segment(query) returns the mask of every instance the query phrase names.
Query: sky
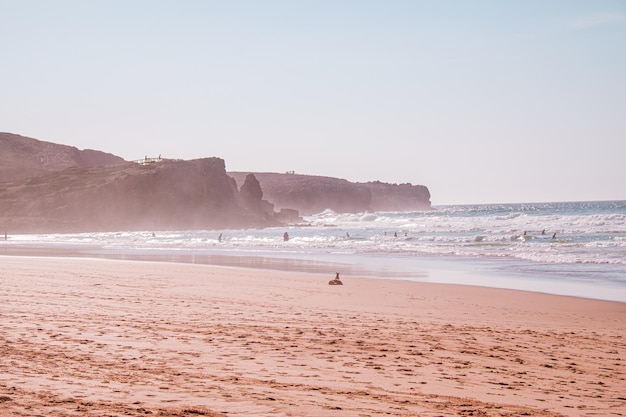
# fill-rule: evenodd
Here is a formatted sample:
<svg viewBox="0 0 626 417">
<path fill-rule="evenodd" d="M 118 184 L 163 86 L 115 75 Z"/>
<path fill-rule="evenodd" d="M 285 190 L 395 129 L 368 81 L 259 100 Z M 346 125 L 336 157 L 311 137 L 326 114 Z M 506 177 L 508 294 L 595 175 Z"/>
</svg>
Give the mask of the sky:
<svg viewBox="0 0 626 417">
<path fill-rule="evenodd" d="M 430 188 L 432 205 L 626 199 L 626 0 L 457 1 L 449 0 L 334 0 L 300 1 L 122 0 L 93 1 L 0 0 L 0 130 L 84 149 L 98 149 L 132 160 L 146 156 L 189 159 L 217 156 L 224 159 L 228 171 L 286 172 L 337 177 L 359 182 L 374 181 L 421 184 Z"/>
</svg>

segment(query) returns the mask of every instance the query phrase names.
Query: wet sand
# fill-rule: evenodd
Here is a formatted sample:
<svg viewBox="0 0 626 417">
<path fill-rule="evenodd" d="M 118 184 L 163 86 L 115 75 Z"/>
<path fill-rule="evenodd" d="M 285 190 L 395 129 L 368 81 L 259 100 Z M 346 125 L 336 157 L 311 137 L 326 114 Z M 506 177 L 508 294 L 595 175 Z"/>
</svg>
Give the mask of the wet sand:
<svg viewBox="0 0 626 417">
<path fill-rule="evenodd" d="M 64 258 L 0 257 L 0 416 L 198 416 L 556 416 L 626 416 L 626 304 L 477 287 L 344 277 L 344 286 L 328 286 L 335 273 L 317 274 L 185 264 Z"/>
</svg>

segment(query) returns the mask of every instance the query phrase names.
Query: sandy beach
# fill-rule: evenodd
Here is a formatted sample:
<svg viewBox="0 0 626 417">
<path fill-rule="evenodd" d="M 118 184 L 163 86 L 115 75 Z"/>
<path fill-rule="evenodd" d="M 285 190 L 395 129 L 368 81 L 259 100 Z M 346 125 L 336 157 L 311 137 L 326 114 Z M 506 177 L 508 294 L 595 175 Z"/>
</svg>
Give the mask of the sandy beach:
<svg viewBox="0 0 626 417">
<path fill-rule="evenodd" d="M 344 286 L 328 286 L 334 272 L 316 274 L 185 264 L 84 259 L 6 256 L 0 259 L 0 416 L 391 416 L 626 416 L 626 304 L 489 288 L 343 277 Z"/>
</svg>

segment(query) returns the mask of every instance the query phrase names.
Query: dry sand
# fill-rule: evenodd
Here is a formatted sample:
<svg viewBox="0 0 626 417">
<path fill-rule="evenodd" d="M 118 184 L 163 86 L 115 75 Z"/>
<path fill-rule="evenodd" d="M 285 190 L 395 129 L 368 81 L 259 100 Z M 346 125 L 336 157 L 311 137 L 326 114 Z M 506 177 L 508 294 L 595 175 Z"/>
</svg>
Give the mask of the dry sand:
<svg viewBox="0 0 626 417">
<path fill-rule="evenodd" d="M 193 265 L 61 258 L 0 257 L 0 416 L 389 416 L 626 416 L 626 304 L 484 288 L 343 277 L 344 286 L 328 286 L 335 270 L 323 275 Z"/>
</svg>

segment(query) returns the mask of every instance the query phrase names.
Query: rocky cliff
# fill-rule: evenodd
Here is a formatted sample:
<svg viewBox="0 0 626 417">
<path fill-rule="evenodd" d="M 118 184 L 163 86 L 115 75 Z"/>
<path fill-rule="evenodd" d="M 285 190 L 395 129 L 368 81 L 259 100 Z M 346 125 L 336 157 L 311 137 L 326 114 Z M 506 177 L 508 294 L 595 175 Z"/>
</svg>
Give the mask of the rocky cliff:
<svg viewBox="0 0 626 417">
<path fill-rule="evenodd" d="M 97 151 L 83 150 L 6 133 L 0 133 L 0 232 L 25 233 L 92 231 L 241 228 L 272 226 L 300 221 L 299 213 L 312 214 L 328 209 L 340 212 L 422 210 L 430 208 L 430 195 L 426 187 L 412 184 L 354 183 L 336 178 L 290 174 L 252 173 L 227 173 L 223 159 L 209 158 L 186 161 L 145 159 L 143 164 L 128 162 L 116 156 Z"/>
<path fill-rule="evenodd" d="M 377 181 L 362 184 L 369 189 L 371 196 L 369 211 L 398 211 L 427 210 L 431 210 L 430 193 L 427 187 L 422 185 L 413 185 L 409 183 L 397 184 L 390 184 Z"/>
<path fill-rule="evenodd" d="M 188 161 L 158 159 L 142 164 L 126 161 L 116 156 L 93 150 L 84 150 L 7 133 L 0 133 L 0 232 L 9 231 L 9 233 L 181 229 L 210 229 L 272 226 L 300 220 L 298 213 L 293 211 L 274 212 L 274 206 L 263 198 L 263 193 L 253 175 L 249 177 L 246 185 L 239 191 L 235 181 L 226 174 L 224 160 L 217 158 L 207 158 Z"/>
<path fill-rule="evenodd" d="M 339 212 L 392 211 L 427 210 L 431 208 L 429 189 L 423 185 L 401 184 L 391 184 L 379 182 L 359 183 L 353 183 L 343 179 L 329 177 L 291 174 L 267 173 L 254 173 L 260 184 L 266 199 L 270 201 L 278 208 L 290 208 L 298 210 L 301 214 L 306 215 L 314 214 L 329 209 Z M 245 178 L 250 173 L 242 172 L 228 172 L 241 185 Z"/>
<path fill-rule="evenodd" d="M 100 167 L 71 168 L 22 181 L 0 183 L 0 229 L 7 230 L 11 233 L 93 231 L 205 229 L 260 227 L 280 224 L 271 210 L 260 210 L 260 198 L 256 206 L 249 197 L 244 203 L 233 179 L 226 174 L 223 160 L 216 157 L 189 161 L 162 161 L 157 163 L 142 165 L 130 162 L 120 165 Z"/>
<path fill-rule="evenodd" d="M 0 182 L 28 178 L 73 167 L 88 167 L 120 164 L 125 163 L 124 159 L 104 152 L 93 150 L 78 150 L 77 148 L 43 141 L 10 133 L 0 132 Z"/>
</svg>

